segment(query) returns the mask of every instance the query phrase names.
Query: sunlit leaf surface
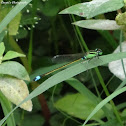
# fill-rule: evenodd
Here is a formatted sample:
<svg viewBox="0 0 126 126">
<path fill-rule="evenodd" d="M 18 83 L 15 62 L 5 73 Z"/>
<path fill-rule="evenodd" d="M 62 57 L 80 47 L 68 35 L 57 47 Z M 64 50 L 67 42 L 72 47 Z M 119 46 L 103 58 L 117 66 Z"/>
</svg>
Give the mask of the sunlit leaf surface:
<svg viewBox="0 0 126 126">
<path fill-rule="evenodd" d="M 68 95 L 63 98 L 59 100 L 55 103 L 56 108 L 60 109 L 60 110 L 64 111 L 70 115 L 74 116 L 75 117 L 79 117 L 77 118 L 84 119 L 84 121 L 95 107 L 97 105 L 95 104 L 90 100 L 92 99 L 90 99 L 84 95 L 78 93 L 76 94 Z M 104 114 L 102 110 L 100 110 L 95 116 L 95 117 L 91 119 L 98 119 L 102 118 Z"/>
<path fill-rule="evenodd" d="M 113 11 L 117 10 L 123 7 L 124 5 L 124 4 L 123 0 L 94 0 L 90 2 L 86 2 L 74 5 L 70 7 L 65 9 L 66 10 L 61 11 L 60 14 L 73 14 L 83 17 L 91 18 L 97 15 Z"/>
<path fill-rule="evenodd" d="M 22 80 L 16 79 L 18 78 L 6 77 L 0 77 L 0 89 L 5 96 L 13 103 L 17 105 L 26 98 L 29 94 L 29 93 L 26 83 Z M 19 107 L 23 108 L 24 110 L 31 111 L 32 109 L 32 104 L 31 100 L 30 100 L 26 102 Z"/>
<path fill-rule="evenodd" d="M 7 60 L 12 59 L 18 57 L 25 57 L 25 55 L 23 54 L 17 53 L 19 52 L 12 51 L 8 51 L 4 56 L 2 60 Z"/>
<path fill-rule="evenodd" d="M 21 17 L 21 13 L 18 13 L 14 19 L 9 23 L 8 30 L 10 35 L 16 35 L 18 30 L 19 25 Z M 8 11 L 11 11 L 12 8 L 5 8 L 1 10 L 0 11 L 0 22 L 4 19 L 5 15 L 6 15 L 10 12 Z"/>
<path fill-rule="evenodd" d="M 0 65 L 0 73 L 1 75 L 4 74 L 10 75 L 18 78 L 24 80 L 28 80 L 29 82 L 30 79 L 28 74 L 25 68 L 24 69 L 24 65 L 23 67 L 20 63 L 13 61 L 9 61 L 5 62 L 1 64 Z"/>
<path fill-rule="evenodd" d="M 0 45 L 0 57 L 2 57 L 5 50 L 5 47 L 3 42 L 1 42 Z"/>
<path fill-rule="evenodd" d="M 121 26 L 117 25 L 115 21 L 113 20 L 83 20 L 75 22 L 73 24 L 83 28 L 91 29 L 96 30 L 116 30 L 121 28 Z"/>
</svg>

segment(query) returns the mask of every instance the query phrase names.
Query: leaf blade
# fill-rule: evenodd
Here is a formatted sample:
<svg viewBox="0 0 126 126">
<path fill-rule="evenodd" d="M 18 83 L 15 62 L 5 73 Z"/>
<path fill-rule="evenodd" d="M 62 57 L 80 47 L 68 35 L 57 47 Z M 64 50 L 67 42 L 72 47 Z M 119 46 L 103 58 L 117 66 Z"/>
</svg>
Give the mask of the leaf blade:
<svg viewBox="0 0 126 126">
<path fill-rule="evenodd" d="M 25 55 L 14 51 L 8 51 L 4 56 L 2 60 L 7 60 L 19 57 L 25 57 Z"/>
<path fill-rule="evenodd" d="M 94 114 L 98 111 L 107 103 L 115 97 L 124 92 L 125 90 L 126 92 L 126 87 L 122 88 L 116 91 L 109 96 L 99 103 L 91 113 L 83 124 L 82 126 L 86 126 L 85 125 Z M 125 81 L 126 81 L 126 80 L 125 79 Z"/>
<path fill-rule="evenodd" d="M 5 50 L 5 47 L 3 42 L 1 42 L 0 45 L 0 57 L 2 57 Z"/>
<path fill-rule="evenodd" d="M 59 13 L 60 14 L 73 14 L 83 17 L 91 18 L 97 15 L 113 11 L 115 11 L 123 7 L 124 5 L 124 4 L 123 0 L 94 0 L 90 2 L 86 2 L 74 5 L 68 8 L 67 8 Z"/>
<path fill-rule="evenodd" d="M 0 89 L 5 96 L 13 103 L 17 105 L 26 98 L 29 94 L 29 92 L 25 82 L 22 80 L 18 80 L 20 79 L 4 76 L 6 77 L 0 77 Z M 30 99 L 29 101 L 28 101 L 20 106 L 22 108 L 25 110 L 30 111 L 32 110 L 32 103 Z"/>
<path fill-rule="evenodd" d="M 0 100 L 3 111 L 5 116 L 12 110 L 12 103 L 5 97 L 1 91 L 0 92 Z M 11 115 L 8 119 L 7 121 L 7 125 L 14 126 L 16 126 L 14 116 L 12 113 Z"/>
<path fill-rule="evenodd" d="M 121 29 L 121 26 L 117 25 L 115 21 L 113 20 L 102 20 L 98 19 L 100 20 L 83 20 L 72 23 L 73 24 L 83 28 L 91 29 L 96 30 L 114 30 Z"/>
<path fill-rule="evenodd" d="M 55 105 L 55 107 L 67 113 L 68 113 L 68 114 L 81 119 L 84 120 L 88 117 L 89 113 L 94 109 L 96 105 L 93 103 L 91 99 L 90 99 L 86 96 L 79 93 L 75 93 L 77 94 L 70 94 L 65 96 L 57 101 L 56 102 L 54 105 Z M 103 110 L 100 110 L 96 116 L 90 119 L 93 120 L 99 120 L 104 117 L 104 113 Z"/>
<path fill-rule="evenodd" d="M 0 66 L 0 74 L 5 74 L 16 77 L 20 79 L 29 81 L 30 80 L 27 72 L 23 66 L 19 63 L 14 61 L 9 61 L 2 63 Z"/>
</svg>

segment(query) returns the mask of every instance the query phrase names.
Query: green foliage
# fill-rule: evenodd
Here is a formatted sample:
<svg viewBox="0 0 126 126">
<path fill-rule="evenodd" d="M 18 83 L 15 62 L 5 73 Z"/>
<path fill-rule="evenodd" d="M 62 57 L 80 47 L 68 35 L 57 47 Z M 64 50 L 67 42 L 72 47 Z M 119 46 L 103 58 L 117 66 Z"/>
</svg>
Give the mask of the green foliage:
<svg viewBox="0 0 126 126">
<path fill-rule="evenodd" d="M 89 98 L 93 103 L 97 105 L 99 100 L 98 99 L 90 90 L 89 91 L 85 85 L 84 85 L 78 80 L 74 78 L 69 78 L 71 79 L 67 79 L 66 82 L 69 84 L 80 93 L 85 96 Z"/>
<path fill-rule="evenodd" d="M 4 43 L 2 41 L 0 44 L 0 55 L 2 58 L 1 57 L 1 62 L 4 60 L 8 60 L 18 57 L 25 57 L 25 55 L 23 54 L 18 53 L 14 51 L 9 51 L 3 56 L 5 49 Z"/>
<path fill-rule="evenodd" d="M 92 101 L 92 100 L 87 97 L 84 95 L 78 93 L 76 94 L 66 95 L 66 96 L 59 100 L 55 103 L 55 107 L 67 113 L 72 116 L 77 117 L 81 119 L 85 120 L 92 111 L 94 109 L 95 105 Z M 103 111 L 101 109 L 95 116 L 90 119 L 93 120 L 98 120 L 104 117 L 103 115 L 104 115 Z"/>
<path fill-rule="evenodd" d="M 0 34 L 0 42 L 2 42 L 4 37 L 5 37 L 5 35 L 7 31 L 5 30 L 3 30 Z"/>
<path fill-rule="evenodd" d="M 4 56 L 2 60 L 8 60 L 18 57 L 25 57 L 25 55 L 23 54 L 18 53 L 14 51 L 8 51 Z"/>
<path fill-rule="evenodd" d="M 87 70 L 87 68 L 83 67 L 86 65 L 83 65 L 88 63 L 86 62 L 82 62 L 84 63 L 80 63 L 75 65 L 60 72 L 54 75 L 45 81 L 32 92 L 29 95 L 26 99 L 25 99 L 18 105 L 5 117 L 1 120 L 0 125 L 5 121 L 12 112 L 25 102 L 33 98 L 47 90 L 57 84 L 72 77 L 73 76 L 74 76 L 82 72 Z M 96 67 L 96 66 L 105 64 L 114 60 L 118 60 L 118 59 L 126 57 L 125 53 L 123 52 L 124 53 L 111 54 L 104 56 L 102 56 L 100 57 L 101 61 L 100 63 L 98 58 L 97 60 L 95 59 L 93 60 L 95 60 L 95 64 L 94 65 L 94 61 L 91 61 L 89 62 L 88 69 Z M 113 94 L 112 97 L 111 96 L 108 100 L 112 100 L 110 98 L 113 98 Z M 120 92 L 118 91 L 117 91 L 116 95 Z M 74 69 L 74 73 L 73 71 Z M 65 76 L 62 76 L 63 75 Z M 125 91 L 125 88 L 124 89 Z M 114 95 L 115 97 L 115 94 Z"/>
<path fill-rule="evenodd" d="M 27 72 L 23 66 L 17 62 L 11 61 L 7 61 L 9 62 L 5 62 L 0 65 L 0 74 L 5 74 L 10 75 L 16 77 L 20 79 L 27 80 L 29 81 L 29 77 Z M 15 69 L 16 68 L 18 69 Z"/>
<path fill-rule="evenodd" d="M 124 5 L 123 0 L 102 0 L 104 1 L 94 0 L 96 1 L 87 2 L 74 5 L 60 12 L 59 14 L 73 14 L 84 17 L 91 18 L 97 15 L 105 13 L 114 11 L 123 7 Z"/>
<path fill-rule="evenodd" d="M 21 17 L 21 13 L 17 13 L 19 14 L 7 25 L 9 25 L 8 30 L 9 34 L 12 35 L 16 35 L 18 30 L 19 25 Z M 7 8 L 0 10 L 0 16 L 1 14 L 0 19 L 0 23 L 4 18 L 4 16 L 8 14 L 9 11 L 11 11 L 11 8 Z"/>
<path fill-rule="evenodd" d="M 20 2 L 26 2 L 27 4 L 19 4 L 10 11 L 6 16 L 0 23 L 0 28 L 1 26 L 0 33 L 2 32 L 2 31 L 11 21 L 23 8 L 30 2 L 32 1 L 30 0 L 25 0 L 27 1 L 23 0 Z"/>
<path fill-rule="evenodd" d="M 85 126 L 85 125 L 90 118 L 93 117 L 94 114 L 102 108 L 105 104 L 118 95 L 126 91 L 126 87 L 124 87 L 116 91 L 109 96 L 97 105 L 95 108 L 88 117 L 84 123 L 83 126 Z M 125 81 L 126 81 L 126 80 L 125 79 Z"/>
<path fill-rule="evenodd" d="M 0 45 L 0 56 L 2 57 L 5 50 L 5 47 L 3 42 L 1 42 Z"/>
<path fill-rule="evenodd" d="M 119 14 L 115 17 L 117 18 L 115 19 L 118 25 L 126 25 L 126 13 L 121 13 L 123 14 Z"/>
<path fill-rule="evenodd" d="M 62 8 L 65 4 L 63 0 L 58 1 L 60 0 L 50 0 L 42 4 L 41 9 L 42 13 L 47 16 L 56 16 L 58 13 L 61 7 Z"/>
<path fill-rule="evenodd" d="M 68 126 L 85 125 L 89 120 L 93 120 L 88 125 L 110 126 L 115 125 L 120 126 L 125 125 L 125 106 L 120 99 L 124 100 L 123 95 L 118 101 L 119 107 L 112 100 L 114 98 L 125 91 L 126 91 L 125 84 L 125 80 L 120 84 L 121 80 L 114 77 L 115 73 L 111 73 L 108 68 L 108 64 L 113 61 L 126 58 L 126 53 L 122 52 L 114 54 L 111 54 L 119 44 L 118 42 L 120 39 L 120 49 L 123 36 L 122 38 L 119 29 L 122 29 L 125 34 L 125 11 L 125 1 L 121 0 L 95 0 L 91 1 L 87 0 L 83 4 L 81 0 L 78 1 L 74 0 L 52 0 L 44 1 L 40 0 L 36 1 L 28 0 L 23 0 L 19 2 L 27 2 L 24 4 L 20 4 L 12 6 L 13 5 L 2 5 L 0 0 L 0 64 L 0 80 L 1 86 L 7 82 L 8 88 L 12 85 L 21 83 L 21 82 L 25 83 L 23 80 L 29 81 L 29 77 L 27 71 L 31 74 L 31 82 L 27 82 L 31 93 L 13 109 L 11 108 L 9 103 L 5 102 L 4 96 L 0 95 L 1 98 L 2 108 L 6 116 L 0 121 L 0 126 L 7 120 L 7 125 L 15 125 L 14 118 L 17 125 L 45 125 L 50 122 L 50 125 L 55 126 L 64 125 Z M 79 62 L 67 66 L 65 70 L 58 70 L 61 72 L 56 71 L 48 76 L 42 78 L 40 81 L 33 83 L 33 79 L 38 75 L 42 75 L 65 64 L 65 63 L 53 65 L 49 58 L 57 54 L 75 53 L 82 52 L 86 52 L 90 49 L 94 49 L 100 47 L 103 51 L 103 56 L 86 61 Z M 45 91 L 45 98 L 33 101 L 34 106 L 33 112 L 29 113 L 25 112 L 25 115 L 21 114 L 22 112 L 17 108 L 25 102 L 37 96 Z M 7 61 L 18 57 L 20 58 L 23 65 L 15 61 Z M 11 116 L 9 121 L 7 118 L 16 110 L 17 114 L 15 117 Z M 57 90 L 49 89 L 51 88 L 62 82 L 62 86 L 57 86 Z M 40 116 L 41 109 L 46 112 L 47 115 Z M 117 72 L 119 75 L 121 70 L 119 69 L 123 63 L 118 66 Z M 123 12 L 117 16 L 115 21 L 116 12 L 114 11 Z M 57 15 L 60 14 L 71 14 L 70 19 L 68 15 Z M 84 18 L 94 18 L 89 20 L 84 20 Z M 6 42 L 6 51 L 3 41 Z M 52 93 L 52 101 L 49 100 Z M 50 112 L 46 111 L 49 106 Z M 17 79 L 17 81 L 12 82 L 13 79 Z M 114 92 L 111 95 L 108 91 Z M 109 31 L 107 30 L 117 30 L 119 31 Z M 17 88 L 12 88 L 18 92 Z M 82 125 L 82 120 L 86 120 Z M 61 112 L 60 113 L 56 111 L 57 109 Z M 24 54 L 28 55 L 26 58 Z M 88 70 L 93 68 L 95 70 Z M 33 73 L 30 73 L 32 69 Z M 37 83 L 40 83 L 39 87 Z M 99 69 L 96 67 L 100 66 Z M 86 73 L 79 74 L 83 72 Z M 84 17 L 82 21 L 82 17 Z M 90 31 L 95 30 L 97 31 Z"/>
<path fill-rule="evenodd" d="M 16 90 L 14 91 L 11 85 L 13 82 L 13 86 L 15 84 L 15 89 L 16 89 L 18 89 L 18 91 L 21 91 L 19 86 L 18 86 L 17 85 L 21 83 L 21 80 L 18 80 L 18 81 L 14 79 L 9 77 L 8 75 L 19 78 L 20 79 L 29 81 L 29 77 L 27 72 L 25 68 L 19 63 L 14 61 L 10 61 L 2 63 L 2 61 L 12 59 L 18 57 L 25 57 L 25 55 L 18 53 L 14 51 L 9 51 L 3 56 L 5 49 L 4 43 L 2 41 L 0 44 L 0 58 L 1 56 L 0 60 L 1 64 L 0 65 L 0 89 L 2 93 L 0 93 L 2 107 L 5 115 L 7 115 L 10 110 L 11 112 L 12 108 L 11 104 L 3 95 L 3 94 L 12 102 L 16 104 L 15 100 L 18 95 L 17 94 Z M 11 125 L 14 126 L 15 124 L 14 118 L 13 115 L 7 120 L 7 125 Z M 21 97 L 21 94 L 20 97 L 18 100 L 18 102 Z M 14 97 L 15 93 L 16 95 L 16 97 Z M 22 83 L 22 84 L 26 85 L 23 83 Z M 16 88 L 16 87 L 16 86 L 18 87 Z M 12 95 L 13 94 L 13 97 Z"/>
<path fill-rule="evenodd" d="M 73 23 L 73 24 L 83 28 L 91 29 L 102 30 L 117 30 L 121 28 L 121 27 L 117 25 L 115 21 L 111 20 L 105 20 L 101 19 L 103 20 L 84 20 Z"/>
<path fill-rule="evenodd" d="M 27 30 L 21 29 L 20 30 L 19 28 L 18 33 L 16 36 L 17 39 L 21 39 L 26 37 L 28 34 Z"/>
<path fill-rule="evenodd" d="M 38 126 L 42 126 L 44 124 L 44 120 L 41 115 L 36 114 L 32 115 L 33 114 L 29 115 L 31 114 L 27 115 L 26 114 L 24 121 L 23 122 L 23 126 L 36 126 L 34 125 Z M 29 119 L 30 117 L 30 121 Z"/>
<path fill-rule="evenodd" d="M 109 126 L 116 125 L 116 126 L 120 126 L 119 122 L 115 119 L 114 119 L 110 121 L 109 121 L 102 125 L 100 126 L 107 126 L 105 125 Z"/>
<path fill-rule="evenodd" d="M 14 76 L 20 79 L 27 80 L 29 81 L 29 77 L 27 71 L 25 69 L 20 63 L 12 61 L 7 61 L 9 62 L 5 62 L 0 65 L 0 74 L 5 74 L 9 75 Z M 13 69 L 16 67 L 18 69 Z"/>
<path fill-rule="evenodd" d="M 12 109 L 12 105 L 10 101 L 3 95 L 1 91 L 0 92 L 0 100 L 4 113 L 5 117 Z M 13 113 L 8 119 L 6 123 L 7 123 L 7 125 L 13 126 L 17 126 L 15 124 L 15 122 L 14 118 Z"/>
<path fill-rule="evenodd" d="M 14 61 L 7 61 L 9 62 L 5 62 L 0 65 L 0 74 L 5 75 L 3 74 L 14 76 L 21 79 L 25 80 L 29 80 L 29 77 L 27 72 L 23 66 L 19 63 Z M 8 60 L 18 57 L 25 57 L 25 55 L 23 54 L 18 53 L 14 51 L 8 51 L 3 57 L 4 50 L 5 52 L 5 47 L 3 42 L 1 42 L 0 45 L 0 58 L 1 56 L 0 62 L 5 61 L 3 60 Z"/>
</svg>

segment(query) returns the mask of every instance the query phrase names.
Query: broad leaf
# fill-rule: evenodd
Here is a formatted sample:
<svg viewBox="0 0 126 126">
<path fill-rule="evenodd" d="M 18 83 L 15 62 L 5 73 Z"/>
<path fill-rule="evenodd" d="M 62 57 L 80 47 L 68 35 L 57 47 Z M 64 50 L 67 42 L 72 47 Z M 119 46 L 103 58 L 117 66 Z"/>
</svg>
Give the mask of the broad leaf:
<svg viewBox="0 0 126 126">
<path fill-rule="evenodd" d="M 83 119 L 85 120 L 92 111 L 95 108 L 96 104 L 94 104 L 94 102 L 86 96 L 79 93 L 76 94 L 68 95 L 63 98 L 59 100 L 55 103 L 55 107 L 63 111 L 64 111 L 70 115 L 74 116 L 75 117 L 79 117 L 77 118 Z M 103 118 L 104 113 L 101 109 L 92 119 L 92 120 L 99 119 Z"/>
<path fill-rule="evenodd" d="M 2 63 L 0 66 L 0 74 L 4 74 L 13 76 L 23 80 L 28 80 L 29 81 L 30 80 L 28 74 L 26 70 L 20 63 L 13 61 L 9 61 Z"/>
<path fill-rule="evenodd" d="M 123 0 L 94 0 L 90 2 L 88 2 L 80 3 L 72 6 L 68 8 L 67 8 L 59 13 L 60 14 L 73 14 L 83 17 L 91 18 L 97 15 L 109 12 L 115 11 L 123 7 L 124 5 L 124 4 Z"/>
<path fill-rule="evenodd" d="M 83 21 L 78 21 L 73 23 L 73 24 L 83 28 L 91 29 L 98 30 L 116 30 L 121 28 L 121 26 L 117 25 L 115 21 L 113 20 L 81 20 Z"/>
<path fill-rule="evenodd" d="M 8 51 L 4 56 L 2 60 L 7 60 L 12 59 L 18 57 L 25 57 L 25 55 L 23 54 L 17 53 L 19 52 L 12 51 Z"/>
<path fill-rule="evenodd" d="M 18 78 L 6 77 L 0 77 L 0 89 L 5 96 L 13 103 L 17 105 L 26 98 L 29 94 L 29 93 L 26 83 L 22 80 L 16 79 Z M 32 109 L 32 104 L 31 100 L 30 100 L 26 102 L 19 107 L 23 108 L 24 110 L 31 111 Z"/>
<path fill-rule="evenodd" d="M 86 126 L 84 125 L 88 123 L 87 122 L 100 110 L 105 104 L 106 106 L 106 102 L 107 103 L 114 98 L 120 94 L 126 91 L 126 87 L 125 87 L 123 88 L 122 88 L 116 91 L 102 101 L 97 105 L 88 117 L 85 121 L 82 126 Z M 125 82 L 126 84 L 126 79 Z"/>
</svg>

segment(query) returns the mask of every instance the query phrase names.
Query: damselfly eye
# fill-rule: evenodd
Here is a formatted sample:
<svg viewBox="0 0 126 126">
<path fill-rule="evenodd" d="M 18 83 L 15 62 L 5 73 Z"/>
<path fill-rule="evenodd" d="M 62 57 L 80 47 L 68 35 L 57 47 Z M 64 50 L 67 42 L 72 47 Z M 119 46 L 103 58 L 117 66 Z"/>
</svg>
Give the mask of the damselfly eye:
<svg viewBox="0 0 126 126">
<path fill-rule="evenodd" d="M 102 50 L 98 48 L 96 48 L 95 51 L 98 52 L 102 52 Z"/>
<path fill-rule="evenodd" d="M 95 51 L 99 54 L 97 55 L 102 55 L 102 50 L 98 48 L 95 49 Z"/>
<path fill-rule="evenodd" d="M 96 53 L 99 49 L 97 48 L 95 49 Z"/>
</svg>

